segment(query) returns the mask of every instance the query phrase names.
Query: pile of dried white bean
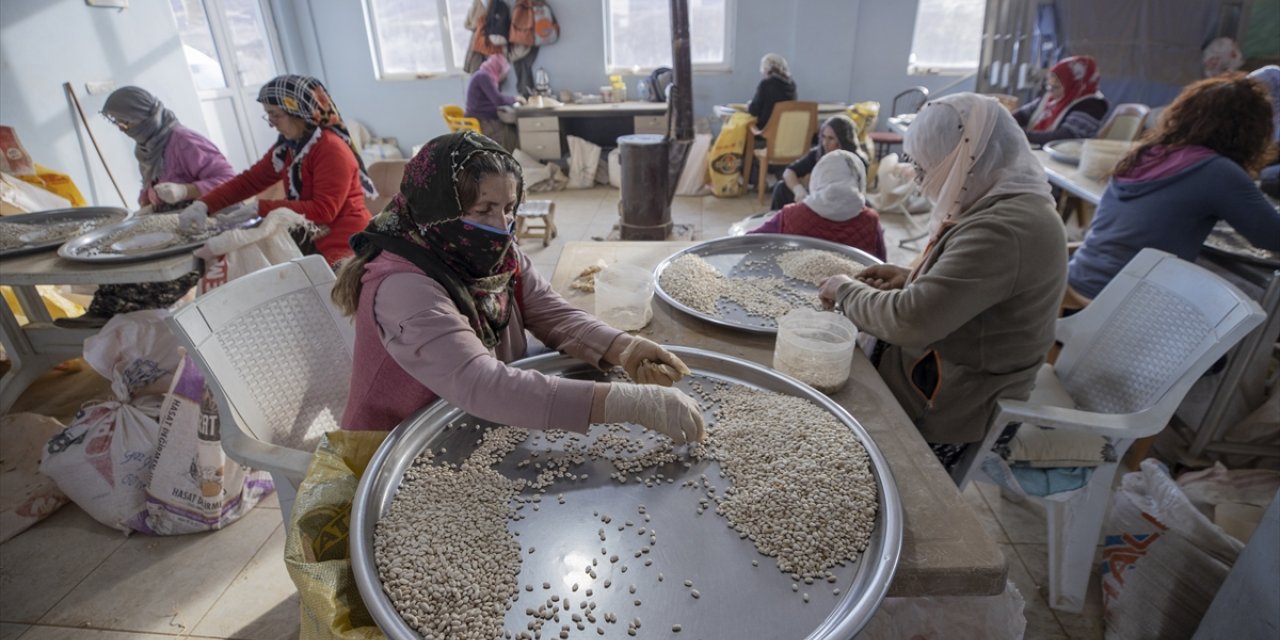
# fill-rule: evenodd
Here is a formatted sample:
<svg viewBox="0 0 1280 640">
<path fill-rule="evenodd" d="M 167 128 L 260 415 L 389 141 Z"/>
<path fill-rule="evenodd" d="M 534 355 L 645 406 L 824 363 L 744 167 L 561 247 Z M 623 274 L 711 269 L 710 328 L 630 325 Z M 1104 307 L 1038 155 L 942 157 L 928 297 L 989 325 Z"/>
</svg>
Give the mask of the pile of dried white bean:
<svg viewBox="0 0 1280 640">
<path fill-rule="evenodd" d="M 99 226 L 123 218 L 123 213 L 120 217 L 103 216 L 99 218 L 73 220 L 64 222 L 36 223 L 6 222 L 0 221 L 0 251 L 8 251 L 25 247 L 48 244 L 63 241 L 88 232 Z"/>
<path fill-rule="evenodd" d="M 209 228 L 195 234 L 188 234 L 182 231 L 179 225 L 179 213 L 171 214 L 150 214 L 139 217 L 137 222 L 126 229 L 111 233 L 86 246 L 80 248 L 79 253 L 87 256 L 117 253 L 111 248 L 114 243 L 124 242 L 144 234 L 159 232 L 168 232 L 174 234 L 175 238 L 172 244 L 182 244 L 205 239 L 214 235 L 214 231 Z"/>
<path fill-rule="evenodd" d="M 815 293 L 801 291 L 782 278 L 757 276 L 727 277 L 700 256 L 687 254 L 672 261 L 662 273 L 661 282 L 663 289 L 680 302 L 703 313 L 714 314 L 727 302 L 736 303 L 746 315 L 769 319 L 776 319 L 792 309 L 804 307 L 819 308 L 819 301 Z"/>
<path fill-rule="evenodd" d="M 828 277 L 839 274 L 854 277 L 864 269 L 863 265 L 830 251 L 809 249 L 786 252 L 777 256 L 777 262 L 786 276 L 815 284 L 819 284 Z"/>
</svg>

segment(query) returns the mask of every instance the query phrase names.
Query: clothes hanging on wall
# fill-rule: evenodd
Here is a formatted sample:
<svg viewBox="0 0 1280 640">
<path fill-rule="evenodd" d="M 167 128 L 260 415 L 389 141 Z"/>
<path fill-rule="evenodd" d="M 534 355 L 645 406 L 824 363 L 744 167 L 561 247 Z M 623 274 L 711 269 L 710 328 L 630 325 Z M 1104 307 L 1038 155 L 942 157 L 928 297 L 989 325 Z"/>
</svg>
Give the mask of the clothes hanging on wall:
<svg viewBox="0 0 1280 640">
<path fill-rule="evenodd" d="M 528 97 L 535 94 L 535 88 L 534 71 L 533 66 L 539 53 L 539 47 L 527 47 L 528 51 L 518 59 L 512 61 L 512 65 L 515 72 L 518 92 L 523 96 Z M 521 47 L 512 47 L 513 50 Z"/>
</svg>

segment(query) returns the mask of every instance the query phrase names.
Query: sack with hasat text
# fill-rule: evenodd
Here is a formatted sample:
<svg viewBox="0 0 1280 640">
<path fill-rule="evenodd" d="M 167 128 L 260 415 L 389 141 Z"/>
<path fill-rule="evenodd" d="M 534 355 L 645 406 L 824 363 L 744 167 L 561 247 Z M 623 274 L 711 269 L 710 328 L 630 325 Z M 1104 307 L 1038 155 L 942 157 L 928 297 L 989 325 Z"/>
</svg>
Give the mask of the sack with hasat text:
<svg viewBox="0 0 1280 640">
<path fill-rule="evenodd" d="M 723 126 L 710 151 L 708 162 L 712 194 L 718 197 L 735 197 L 742 193 L 742 174 L 744 158 L 744 149 L 751 141 L 750 127 L 755 121 L 754 117 L 744 112 L 733 113 L 728 123 Z M 747 148 L 746 153 L 752 153 L 753 149 Z"/>
<path fill-rule="evenodd" d="M 164 323 L 168 310 L 145 310 L 114 316 L 99 333 L 84 342 L 84 358 L 95 371 L 111 380 L 114 400 L 84 405 L 67 428 L 49 441 L 41 459 L 40 470 L 55 481 L 59 489 L 97 521 L 126 533 L 146 528 L 145 493 L 151 478 L 152 459 L 160 430 L 159 419 L 162 402 L 181 358 L 178 341 Z"/>
<path fill-rule="evenodd" d="M 286 208 L 279 208 L 270 212 L 257 227 L 250 229 L 237 229 L 224 232 L 208 240 L 199 253 L 213 255 L 205 260 L 205 270 L 198 284 L 198 293 L 202 295 L 232 280 L 276 264 L 280 264 L 302 257 L 302 252 L 290 235 L 291 229 L 304 229 L 311 225 L 304 216 Z"/>
<path fill-rule="evenodd" d="M 274 486 L 269 472 L 255 471 L 227 457 L 222 448 L 218 407 L 201 371 L 182 349 L 184 356 L 161 408 L 156 449 L 152 457 L 154 464 L 146 492 L 145 533 L 157 535 L 178 535 L 219 529 L 236 521 L 255 506 Z"/>
</svg>

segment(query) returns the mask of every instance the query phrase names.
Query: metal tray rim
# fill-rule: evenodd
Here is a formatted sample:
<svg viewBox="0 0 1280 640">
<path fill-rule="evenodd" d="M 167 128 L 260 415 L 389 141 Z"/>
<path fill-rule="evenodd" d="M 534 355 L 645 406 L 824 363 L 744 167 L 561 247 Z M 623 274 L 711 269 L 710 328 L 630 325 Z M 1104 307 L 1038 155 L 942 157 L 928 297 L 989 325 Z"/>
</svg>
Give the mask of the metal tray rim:
<svg viewBox="0 0 1280 640">
<path fill-rule="evenodd" d="M 133 254 L 101 254 L 94 256 L 82 255 L 73 253 L 78 249 L 94 242 L 107 235 L 123 230 L 141 223 L 145 218 L 141 216 L 135 216 L 118 223 L 101 227 L 68 241 L 58 249 L 58 255 L 63 258 L 74 261 L 92 263 L 123 263 L 144 261 L 189 252 L 204 245 L 210 238 L 207 238 L 152 251 Z M 254 218 L 229 228 L 246 228 L 255 226 L 262 218 Z"/>
<path fill-rule="evenodd" d="M 1063 139 L 1047 142 L 1041 146 L 1051 158 L 1060 162 L 1073 165 L 1078 165 L 1081 159 L 1079 155 L 1072 155 L 1058 149 L 1063 143 L 1071 142 L 1083 145 L 1084 139 Z"/>
<path fill-rule="evenodd" d="M 707 350 L 668 345 L 670 350 L 685 359 L 695 371 L 705 362 L 744 370 L 773 380 L 795 395 L 814 401 L 850 427 L 866 449 L 872 471 L 877 478 L 880 507 L 877 516 L 877 530 L 860 560 L 875 560 L 864 593 L 869 594 L 839 618 L 830 614 L 805 640 L 853 638 L 872 617 L 887 593 L 900 559 L 904 526 L 900 494 L 887 460 L 867 431 L 848 411 L 825 395 L 794 378 L 753 362 Z M 353 499 L 349 533 L 349 549 L 354 577 L 361 596 L 372 617 L 386 635 L 394 640 L 412 640 L 419 637 L 403 621 L 381 589 L 374 558 L 372 534 L 378 515 L 393 496 L 395 487 L 383 486 L 393 483 L 398 487 L 399 478 L 384 480 L 381 476 L 399 448 L 413 447 L 411 460 L 425 445 L 430 429 L 409 427 L 434 424 L 438 427 L 465 413 L 443 400 L 438 400 L 407 419 L 387 436 L 366 467 Z M 588 366 L 564 354 L 550 353 L 513 362 L 511 366 L 535 370 L 548 374 Z M 853 589 L 841 596 L 841 605 L 853 597 Z"/>
<path fill-rule="evenodd" d="M 704 241 L 676 252 L 661 261 L 654 269 L 655 292 L 662 300 L 679 311 L 716 325 L 749 332 L 775 336 L 777 332 L 776 327 L 760 327 L 743 324 L 701 312 L 682 303 L 666 292 L 661 283 L 661 277 L 666 268 L 675 260 L 686 254 L 701 255 L 699 251 L 705 251 L 710 248 L 734 248 L 739 246 L 749 248 L 771 242 L 789 243 L 801 249 L 820 249 L 842 254 L 868 266 L 883 264 L 881 260 L 862 250 L 846 245 L 811 237 L 788 234 L 747 234 L 739 236 L 730 236 Z"/>
<path fill-rule="evenodd" d="M 120 221 L 102 226 L 111 226 L 127 221 L 133 217 L 135 212 L 122 207 L 96 206 L 48 210 L 8 216 L 0 218 L 4 222 L 23 224 L 32 224 L 42 222 L 47 220 L 54 221 L 95 218 L 120 213 L 126 214 Z M 59 239 L 40 244 L 7 250 L 0 250 L 0 258 L 21 256 L 55 249 L 69 240 Z"/>
</svg>

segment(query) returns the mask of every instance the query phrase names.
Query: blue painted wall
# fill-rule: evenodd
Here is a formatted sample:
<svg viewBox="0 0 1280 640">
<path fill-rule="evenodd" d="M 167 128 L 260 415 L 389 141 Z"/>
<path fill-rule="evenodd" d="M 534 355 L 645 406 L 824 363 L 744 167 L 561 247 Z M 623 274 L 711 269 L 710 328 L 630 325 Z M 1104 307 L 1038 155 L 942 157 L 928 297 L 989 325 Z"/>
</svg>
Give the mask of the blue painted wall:
<svg viewBox="0 0 1280 640">
<path fill-rule="evenodd" d="M 75 88 L 92 129 L 129 203 L 134 205 L 141 182 L 131 140 L 98 114 L 107 95 L 86 95 L 85 82 L 111 80 L 118 86 L 139 85 L 157 94 L 185 125 L 204 134 L 206 129 L 197 94 L 184 57 L 169 3 L 161 0 L 133 1 L 126 10 L 90 7 L 82 0 L 4 0 L 0 5 L 0 124 L 14 126 L 28 151 L 37 162 L 69 174 L 92 204 L 120 206 L 120 202 L 61 85 L 69 80 Z"/>
</svg>

